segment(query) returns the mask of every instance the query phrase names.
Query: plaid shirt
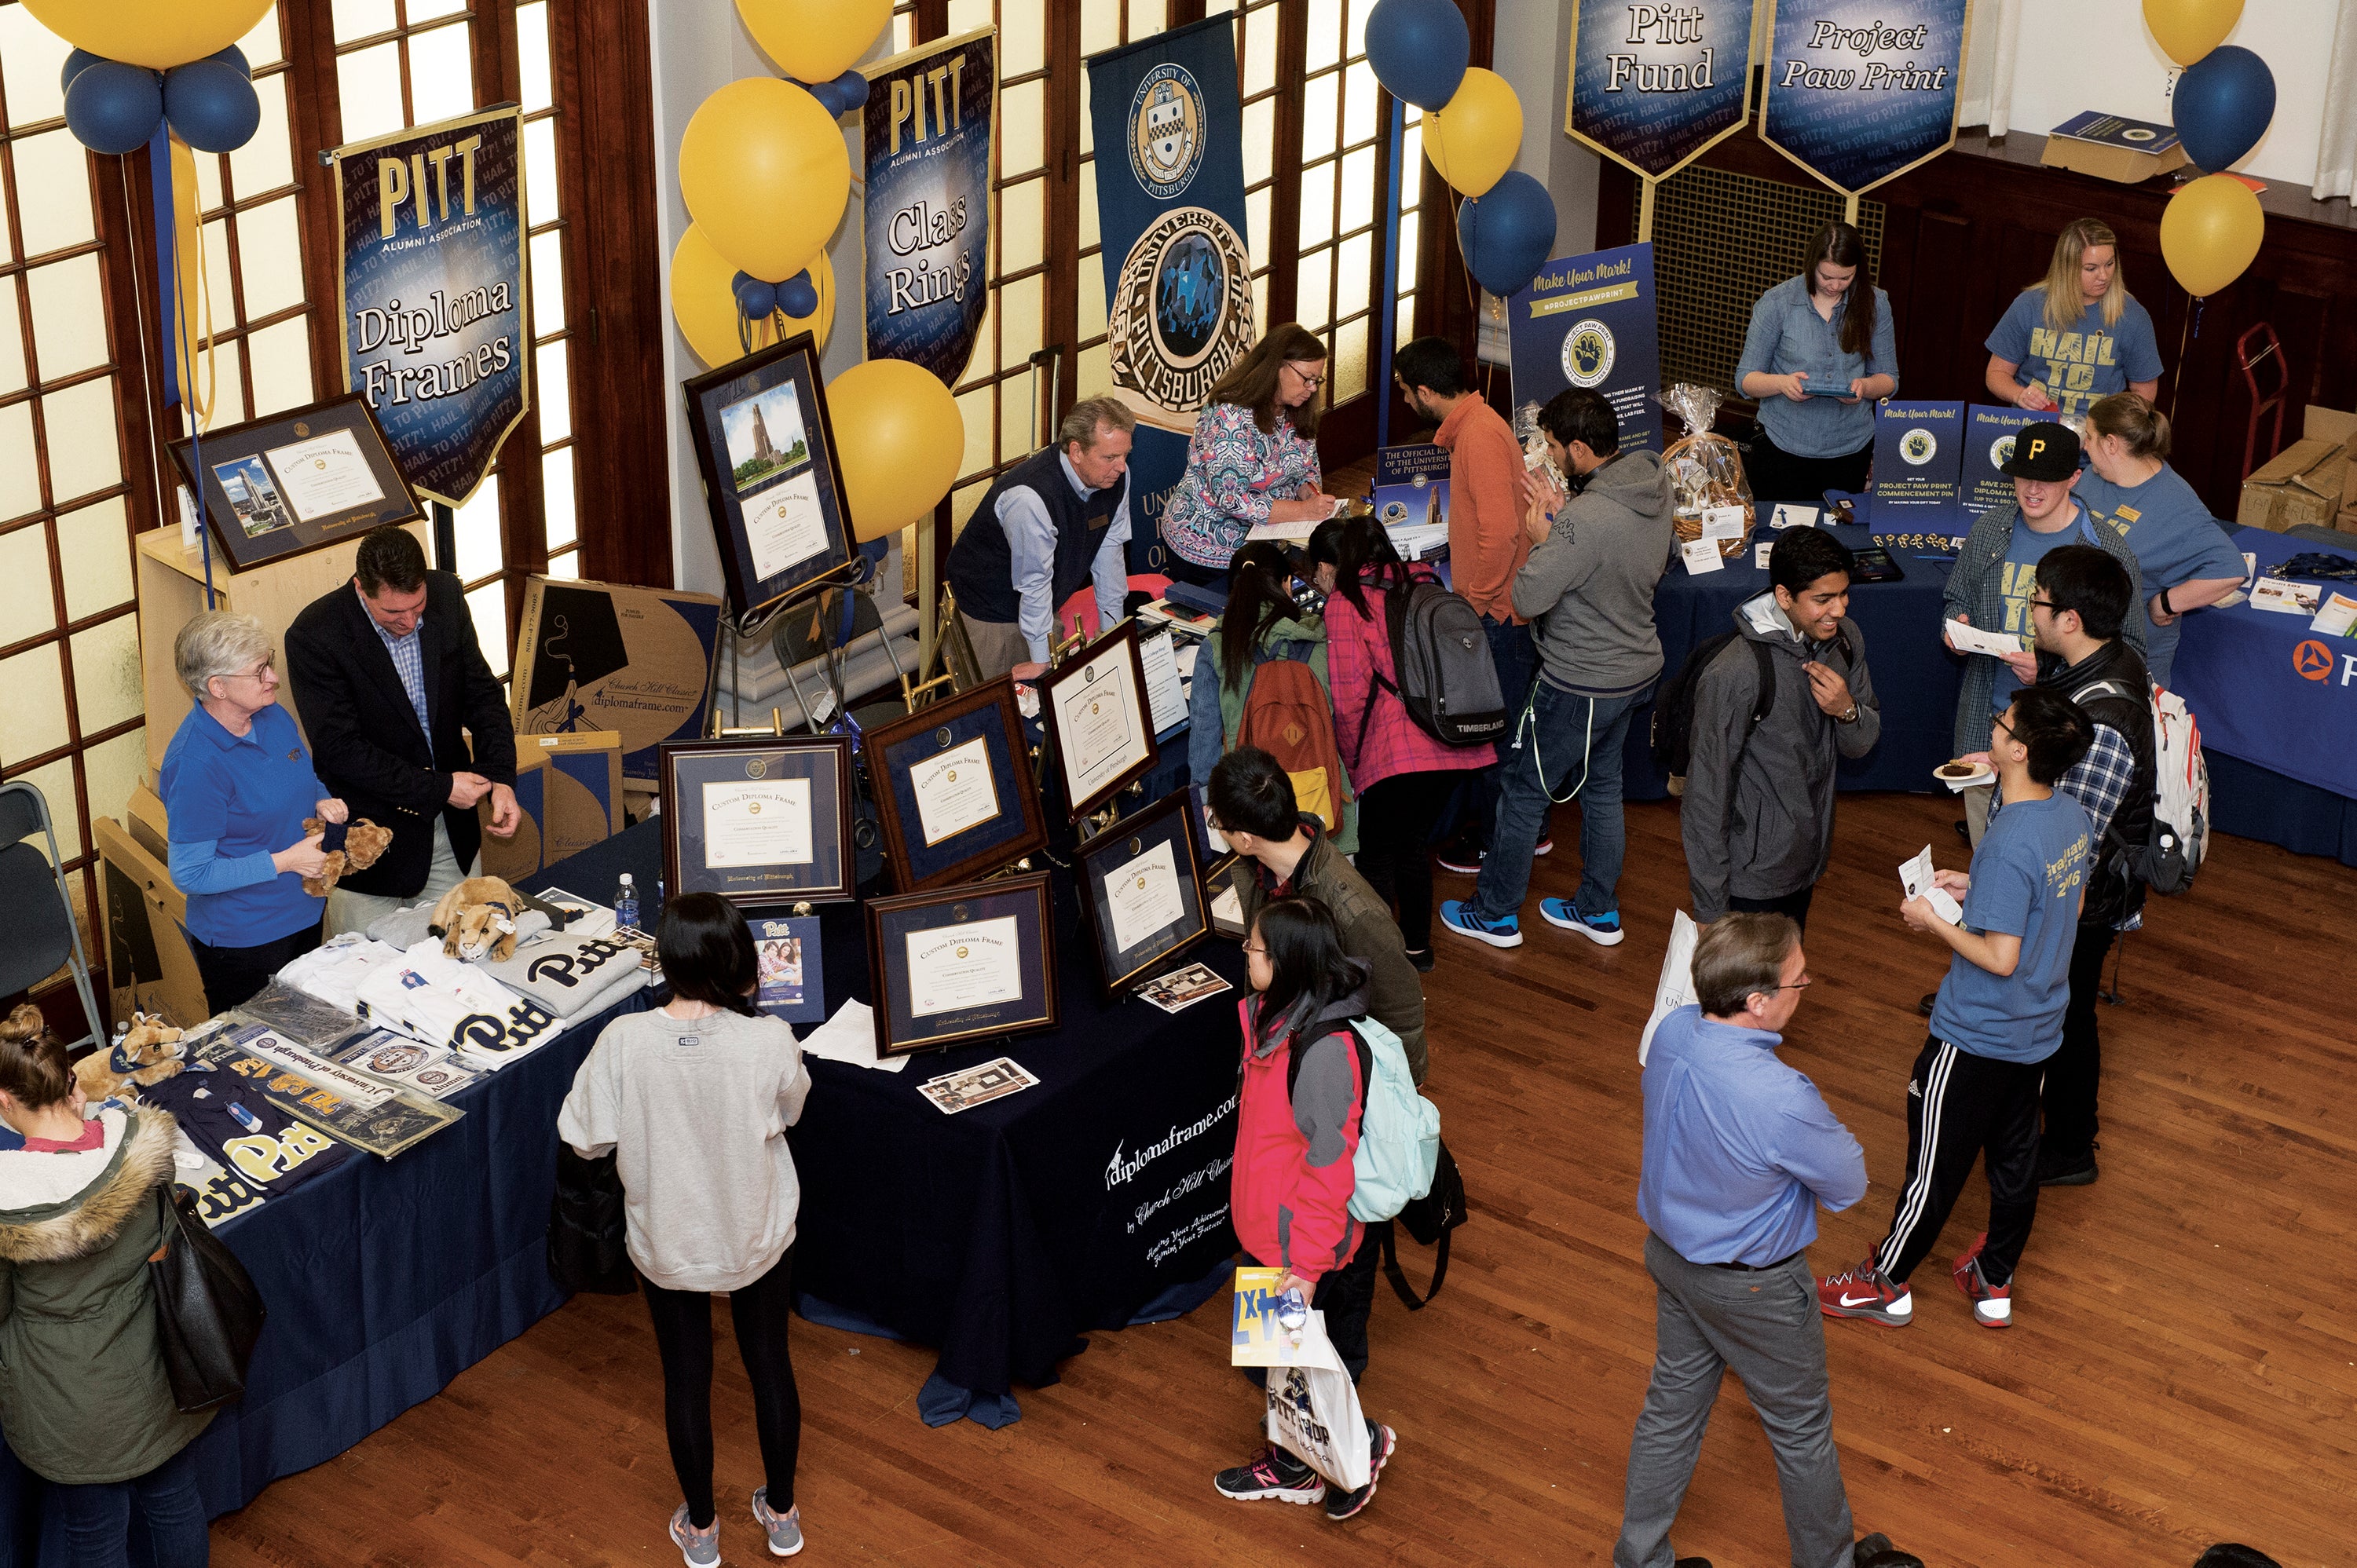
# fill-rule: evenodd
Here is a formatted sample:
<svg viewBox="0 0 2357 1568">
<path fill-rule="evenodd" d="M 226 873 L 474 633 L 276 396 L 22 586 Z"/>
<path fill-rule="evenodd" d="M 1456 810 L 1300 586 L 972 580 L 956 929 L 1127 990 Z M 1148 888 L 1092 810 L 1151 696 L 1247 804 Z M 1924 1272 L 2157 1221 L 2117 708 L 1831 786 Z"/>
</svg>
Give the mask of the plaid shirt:
<svg viewBox="0 0 2357 1568">
<path fill-rule="evenodd" d="M 424 617 L 422 613 L 408 636 L 397 638 L 391 634 L 371 614 L 370 625 L 386 647 L 430 749 L 432 733 L 425 693 L 422 659 L 422 628 Z M 363 608 L 368 607 L 363 595 Z"/>
<path fill-rule="evenodd" d="M 2102 843 L 2113 817 L 2135 779 L 2135 755 L 2126 738 L 2112 725 L 2093 725 L 2093 738 L 2087 755 L 2058 780 L 2054 789 L 2079 802 L 2089 817 L 2091 827 L 2090 865 L 2102 858 Z M 2141 910 L 2118 926 L 2118 929 L 2134 930 L 2141 928 Z M 2003 804 L 2001 792 L 1994 791 L 1988 818 L 1993 822 Z"/>
<path fill-rule="evenodd" d="M 1457 747 L 1439 741 L 1414 723 L 1398 695 L 1375 682 L 1376 675 L 1396 682 L 1387 628 L 1384 594 L 1370 585 L 1365 593 L 1369 612 L 1362 614 L 1340 592 L 1329 596 L 1325 610 L 1329 684 L 1333 702 L 1338 745 L 1355 787 L 1362 792 L 1385 778 L 1409 773 L 1474 769 L 1488 767 L 1496 759 L 1492 744 Z"/>
</svg>

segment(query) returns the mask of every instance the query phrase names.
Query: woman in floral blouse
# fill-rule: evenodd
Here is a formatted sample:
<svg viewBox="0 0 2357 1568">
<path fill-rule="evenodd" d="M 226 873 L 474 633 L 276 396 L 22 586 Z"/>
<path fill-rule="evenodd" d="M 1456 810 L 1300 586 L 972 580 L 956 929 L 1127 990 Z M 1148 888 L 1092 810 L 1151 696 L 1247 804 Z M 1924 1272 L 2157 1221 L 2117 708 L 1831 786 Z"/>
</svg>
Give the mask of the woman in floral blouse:
<svg viewBox="0 0 2357 1568">
<path fill-rule="evenodd" d="M 1231 559 L 1254 524 L 1322 521 L 1331 513 L 1334 501 L 1321 492 L 1321 472 L 1315 444 L 1327 349 L 1317 338 L 1297 324 L 1277 326 L 1228 371 L 1212 389 L 1189 444 L 1187 466 L 1165 509 L 1160 529 L 1172 558 L 1166 570 L 1178 580 L 1209 584 L 1222 583 Z"/>
</svg>

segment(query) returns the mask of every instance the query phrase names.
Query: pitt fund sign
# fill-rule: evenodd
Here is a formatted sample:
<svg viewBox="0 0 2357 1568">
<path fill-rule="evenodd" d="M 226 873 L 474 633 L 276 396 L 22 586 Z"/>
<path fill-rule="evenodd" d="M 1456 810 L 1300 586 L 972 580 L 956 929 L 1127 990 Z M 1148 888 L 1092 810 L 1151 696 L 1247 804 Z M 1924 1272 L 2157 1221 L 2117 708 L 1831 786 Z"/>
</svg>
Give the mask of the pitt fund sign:
<svg viewBox="0 0 2357 1568">
<path fill-rule="evenodd" d="M 338 149 L 335 157 L 341 220 L 341 329 L 346 388 L 365 393 L 404 476 L 416 494 L 457 507 L 473 494 L 506 436 L 530 406 L 526 369 L 531 340 L 523 266 L 520 111 L 510 109 L 463 117 Z"/>
<path fill-rule="evenodd" d="M 864 144 L 865 320 L 869 357 L 899 359 L 920 365 L 953 388 L 964 374 L 986 305 L 985 267 L 990 217 L 990 154 L 995 105 L 995 33 L 987 28 L 925 46 L 862 68 L 871 83 L 862 119 Z"/>
<path fill-rule="evenodd" d="M 1747 122 L 1750 108 L 1749 61 L 1756 0 L 1695 0 L 1661 4 L 1623 0 L 1575 0 L 1566 132 L 1648 179 L 1663 179 Z"/>
<path fill-rule="evenodd" d="M 1764 82 L 1763 139 L 1833 188 L 1854 197 L 1945 151 L 1953 142 L 1970 0 L 1777 0 Z"/>
</svg>

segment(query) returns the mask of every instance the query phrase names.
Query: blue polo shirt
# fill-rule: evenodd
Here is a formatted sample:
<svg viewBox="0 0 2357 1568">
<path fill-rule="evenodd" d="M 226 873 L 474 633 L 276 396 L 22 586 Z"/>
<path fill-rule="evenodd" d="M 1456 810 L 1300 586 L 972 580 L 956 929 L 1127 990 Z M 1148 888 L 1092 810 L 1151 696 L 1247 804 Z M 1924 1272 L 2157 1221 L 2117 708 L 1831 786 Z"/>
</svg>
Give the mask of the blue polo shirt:
<svg viewBox="0 0 2357 1568">
<path fill-rule="evenodd" d="M 1931 1026 L 1933 1035 L 1964 1052 L 2001 1060 L 2035 1064 L 2058 1049 L 2092 835 L 2091 820 L 2077 800 L 2057 789 L 2047 800 L 2009 803 L 1990 819 L 1986 834 L 1971 859 L 1971 883 L 1962 907 L 1964 927 L 1975 932 L 2016 935 L 2021 943 L 2018 961 L 2010 977 L 1993 974 L 1956 952 L 1937 994 Z"/>
<path fill-rule="evenodd" d="M 204 879 L 220 891 L 187 891 L 187 929 L 198 940 L 212 947 L 257 947 L 319 925 L 326 902 L 305 894 L 298 875 L 274 871 L 269 856 L 304 838 L 302 824 L 325 795 L 293 717 L 275 703 L 257 713 L 246 736 L 232 736 L 200 705 L 193 708 L 172 737 L 158 774 L 158 790 L 167 811 L 176 877 L 192 850 L 201 861 L 205 845 L 212 850 Z"/>
<path fill-rule="evenodd" d="M 1811 388 L 1836 387 L 1846 395 L 1851 381 L 1875 374 L 1899 375 L 1889 302 L 1884 291 L 1874 287 L 1875 320 L 1866 356 L 1846 352 L 1840 347 L 1849 306 L 1846 293 L 1829 320 L 1819 316 L 1811 297 L 1806 275 L 1787 279 L 1767 291 L 1755 305 L 1737 371 L 1737 386 L 1754 371 L 1777 375 L 1806 373 Z M 1758 420 L 1778 449 L 1796 456 L 1819 458 L 1847 456 L 1870 446 L 1874 440 L 1876 403 L 1868 399 L 1849 405 L 1834 397 L 1813 395 L 1799 403 L 1775 393 L 1759 400 Z M 1867 285 L 1853 283 L 1850 292 Z"/>
</svg>

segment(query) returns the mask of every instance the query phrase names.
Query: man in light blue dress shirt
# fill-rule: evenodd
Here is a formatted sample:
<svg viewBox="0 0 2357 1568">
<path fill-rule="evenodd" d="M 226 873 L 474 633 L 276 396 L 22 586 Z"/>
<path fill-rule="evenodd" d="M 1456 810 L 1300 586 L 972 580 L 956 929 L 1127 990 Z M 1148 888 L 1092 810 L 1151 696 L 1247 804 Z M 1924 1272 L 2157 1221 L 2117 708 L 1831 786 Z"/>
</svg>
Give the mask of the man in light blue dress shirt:
<svg viewBox="0 0 2357 1568">
<path fill-rule="evenodd" d="M 1650 1229 L 1645 1261 L 1657 1283 L 1657 1353 L 1645 1404 L 1632 1435 L 1622 1531 L 1612 1557 L 1618 1568 L 1710 1568 L 1706 1559 L 1676 1557 L 1668 1541 L 1727 1369 L 1736 1371 L 1774 1449 L 1794 1568 L 1845 1568 L 1889 1545 L 1886 1537 L 1857 1541 L 1833 1439 L 1823 1329 L 1805 1249 L 1816 1235 L 1815 1208 L 1839 1212 L 1858 1201 L 1868 1186 L 1862 1149 L 1806 1077 L 1779 1060 L 1774 1050 L 1810 980 L 1797 927 L 1781 914 L 1733 913 L 1712 924 L 1697 945 L 1692 968 L 1698 1004 L 1678 1009 L 1659 1025 L 1643 1069 L 1644 1130 L 1638 1209 Z"/>
</svg>

